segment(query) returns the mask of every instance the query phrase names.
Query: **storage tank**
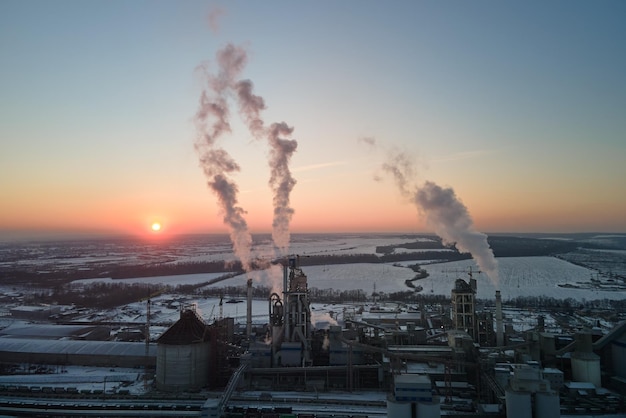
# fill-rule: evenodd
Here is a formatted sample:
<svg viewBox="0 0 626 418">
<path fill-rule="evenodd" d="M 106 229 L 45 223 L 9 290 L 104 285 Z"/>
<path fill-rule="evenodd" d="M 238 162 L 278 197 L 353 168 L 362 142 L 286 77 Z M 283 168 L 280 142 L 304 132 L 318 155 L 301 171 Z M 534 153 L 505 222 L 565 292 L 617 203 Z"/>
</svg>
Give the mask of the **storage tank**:
<svg viewBox="0 0 626 418">
<path fill-rule="evenodd" d="M 535 416 L 543 418 L 560 418 L 560 402 L 558 392 L 554 391 L 548 392 L 537 392 L 535 396 Z"/>
<path fill-rule="evenodd" d="M 532 418 L 531 392 L 518 392 L 508 389 L 505 391 L 506 403 L 506 413 L 507 418 Z"/>
<path fill-rule="evenodd" d="M 400 418 L 410 418 L 414 417 L 425 418 L 441 418 L 440 400 L 436 395 L 431 402 L 404 402 L 396 400 L 393 395 L 390 395 L 387 400 L 387 417 Z"/>
<path fill-rule="evenodd" d="M 441 410 L 439 397 L 433 397 L 432 402 L 421 402 L 417 403 L 417 417 L 424 418 L 441 418 Z"/>
<path fill-rule="evenodd" d="M 181 391 L 199 389 L 207 385 L 210 371 L 209 365 L 210 343 L 210 334 L 207 326 L 194 310 L 189 309 L 181 312 L 179 320 L 157 339 L 156 385 L 159 390 L 168 391 Z"/>
<path fill-rule="evenodd" d="M 592 383 L 597 387 L 601 387 L 601 379 L 600 358 L 596 354 L 587 352 L 575 352 L 571 354 L 572 375 L 573 381 L 580 382 L 588 382 Z"/>
<path fill-rule="evenodd" d="M 615 339 L 611 344 L 611 356 L 613 360 L 613 368 L 616 376 L 618 376 L 622 378 L 626 378 L 626 336 L 622 335 L 620 337 Z"/>
<path fill-rule="evenodd" d="M 496 382 L 500 385 L 501 388 L 505 388 L 508 386 L 511 375 L 511 372 L 509 367 L 496 367 L 494 370 L 495 378 Z"/>
<path fill-rule="evenodd" d="M 409 402 L 397 402 L 393 397 L 389 397 L 387 401 L 387 416 L 397 418 L 410 418 L 411 416 L 412 404 Z"/>
</svg>

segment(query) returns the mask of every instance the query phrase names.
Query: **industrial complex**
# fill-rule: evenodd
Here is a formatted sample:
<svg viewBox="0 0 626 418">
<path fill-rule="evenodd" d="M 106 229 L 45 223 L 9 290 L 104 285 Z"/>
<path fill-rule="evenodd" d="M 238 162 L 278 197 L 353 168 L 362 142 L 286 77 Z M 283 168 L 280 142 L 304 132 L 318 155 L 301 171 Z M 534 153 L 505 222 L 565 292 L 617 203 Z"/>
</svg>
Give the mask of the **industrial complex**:
<svg viewBox="0 0 626 418">
<path fill-rule="evenodd" d="M 247 281 L 246 316 L 245 324 L 221 314 L 210 324 L 193 305 L 179 305 L 179 319 L 153 340 L 139 335 L 133 343 L 133 330 L 125 330 L 125 341 L 109 341 L 107 324 L 88 322 L 48 326 L 39 323 L 10 325 L 0 331 L 0 357 L 4 373 L 16 379 L 0 383 L 0 413 L 11 416 L 194 416 L 217 417 L 430 417 L 451 416 L 466 417 L 549 418 L 574 415 L 618 416 L 626 411 L 626 322 L 619 323 L 608 333 L 588 323 L 557 333 L 546 327 L 546 316 L 539 312 L 522 332 L 513 328 L 506 316 L 499 290 L 493 296 L 493 304 L 478 303 L 475 273 L 470 269 L 465 277 L 459 277 L 450 291 L 450 303 L 433 305 L 418 300 L 415 306 L 400 307 L 378 302 L 343 309 L 326 328 L 313 328 L 307 277 L 296 256 L 280 261 L 283 272 L 282 292 L 272 292 L 267 298 L 267 314 L 261 318 L 252 314 L 253 281 Z M 61 375 L 47 384 L 33 383 L 32 375 L 50 373 L 53 368 L 100 367 L 110 370 L 101 390 L 80 388 L 80 379 Z M 10 315 L 25 318 L 59 317 L 63 312 L 48 307 L 47 313 L 35 308 L 16 308 Z M 124 380 L 141 380 L 144 388 L 140 393 L 124 390 Z M 135 377 L 120 377 L 120 370 L 135 370 Z M 150 335 L 150 300 L 145 335 Z M 10 372 L 20 368 L 29 370 L 27 375 Z"/>
</svg>

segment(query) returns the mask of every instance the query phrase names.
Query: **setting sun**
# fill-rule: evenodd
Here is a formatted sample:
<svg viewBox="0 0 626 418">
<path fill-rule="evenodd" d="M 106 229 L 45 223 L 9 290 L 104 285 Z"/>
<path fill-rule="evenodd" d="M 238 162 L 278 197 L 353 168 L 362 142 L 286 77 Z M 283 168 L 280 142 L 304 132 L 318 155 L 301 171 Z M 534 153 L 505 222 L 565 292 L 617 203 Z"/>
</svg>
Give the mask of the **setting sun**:
<svg viewBox="0 0 626 418">
<path fill-rule="evenodd" d="M 157 222 L 156 222 L 151 225 L 151 230 L 156 232 L 161 230 L 161 224 Z"/>
</svg>

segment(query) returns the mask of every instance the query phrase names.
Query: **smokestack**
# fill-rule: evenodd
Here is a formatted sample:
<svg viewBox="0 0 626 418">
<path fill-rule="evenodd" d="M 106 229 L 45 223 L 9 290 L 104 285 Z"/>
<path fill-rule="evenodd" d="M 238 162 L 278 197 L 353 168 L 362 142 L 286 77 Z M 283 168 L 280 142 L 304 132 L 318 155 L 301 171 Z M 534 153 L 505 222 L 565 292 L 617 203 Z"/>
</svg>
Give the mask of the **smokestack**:
<svg viewBox="0 0 626 418">
<path fill-rule="evenodd" d="M 288 279 L 289 273 L 288 266 L 284 264 L 283 269 L 283 286 L 284 316 L 284 322 L 285 330 L 284 337 L 285 335 L 285 340 L 289 341 L 289 336 L 291 331 L 288 317 L 291 311 L 289 306 L 290 300 L 288 292 L 289 291 L 288 286 Z M 289 259 L 290 266 L 293 259 Z"/>
<path fill-rule="evenodd" d="M 545 332 L 545 318 L 543 315 L 539 315 L 537 319 L 537 328 L 539 332 Z"/>
<path fill-rule="evenodd" d="M 503 319 L 501 293 L 498 289 L 495 294 L 496 302 L 496 345 L 499 347 L 504 345 Z"/>
<path fill-rule="evenodd" d="M 252 328 L 252 279 L 248 279 L 247 284 L 247 306 L 246 329 L 246 334 L 249 340 L 250 339 Z"/>
</svg>

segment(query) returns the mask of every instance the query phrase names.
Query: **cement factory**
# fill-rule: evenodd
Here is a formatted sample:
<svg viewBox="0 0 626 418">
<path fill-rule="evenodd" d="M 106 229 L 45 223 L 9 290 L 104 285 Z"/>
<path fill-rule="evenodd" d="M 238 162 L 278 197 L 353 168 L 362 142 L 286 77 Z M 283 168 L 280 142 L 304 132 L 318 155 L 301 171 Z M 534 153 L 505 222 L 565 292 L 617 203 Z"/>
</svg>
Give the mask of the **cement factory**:
<svg viewBox="0 0 626 418">
<path fill-rule="evenodd" d="M 590 325 L 570 334 L 547 332 L 543 316 L 537 316 L 536 324 L 522 332 L 515 331 L 505 320 L 500 292 L 496 292 L 494 306 L 478 306 L 475 272 L 467 271 L 468 279 L 457 278 L 451 293 L 449 307 L 420 304 L 404 311 L 375 303 L 368 309 L 356 306 L 335 314 L 336 324 L 320 330 L 312 327 L 307 277 L 296 256 L 283 261 L 283 291 L 269 294 L 267 318 L 252 320 L 252 280 L 247 281 L 246 324 L 237 324 L 233 318 L 220 317 L 209 325 L 192 306 L 180 306 L 180 318 L 153 342 L 93 341 L 87 336 L 99 333 L 98 325 L 75 325 L 67 331 L 83 337 L 79 339 L 38 340 L 5 332 L 0 338 L 0 357 L 4 369 L 13 364 L 118 367 L 142 368 L 151 382 L 145 393 L 138 396 L 118 391 L 114 394 L 64 387 L 45 388 L 18 384 L 0 386 L 0 413 L 10 416 L 178 416 L 227 417 L 374 417 L 413 418 L 450 416 L 465 417 L 550 418 L 572 415 L 624 416 L 626 385 L 626 322 L 603 334 Z"/>
</svg>

